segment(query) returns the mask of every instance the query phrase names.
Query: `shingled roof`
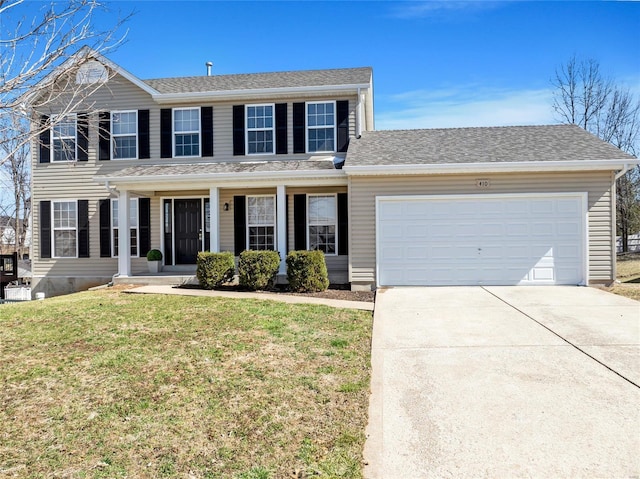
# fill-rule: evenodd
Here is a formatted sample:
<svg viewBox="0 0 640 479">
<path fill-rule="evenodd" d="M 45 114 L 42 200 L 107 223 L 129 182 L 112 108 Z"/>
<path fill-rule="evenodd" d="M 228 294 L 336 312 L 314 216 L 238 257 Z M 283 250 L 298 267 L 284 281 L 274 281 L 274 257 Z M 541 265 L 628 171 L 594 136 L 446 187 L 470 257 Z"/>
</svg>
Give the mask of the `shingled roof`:
<svg viewBox="0 0 640 479">
<path fill-rule="evenodd" d="M 242 74 L 164 78 L 145 80 L 142 81 L 162 94 L 206 92 L 216 92 L 242 90 L 281 88 L 314 87 L 350 85 L 362 85 L 369 84 L 372 74 L 371 67 L 318 70 Z"/>
<path fill-rule="evenodd" d="M 621 160 L 634 158 L 575 125 L 548 125 L 542 126 L 491 127 L 408 130 L 386 130 L 363 132 L 360 139 L 351 139 L 344 167 L 396 165 L 459 164 L 476 163 L 527 162 L 594 160 Z"/>
</svg>

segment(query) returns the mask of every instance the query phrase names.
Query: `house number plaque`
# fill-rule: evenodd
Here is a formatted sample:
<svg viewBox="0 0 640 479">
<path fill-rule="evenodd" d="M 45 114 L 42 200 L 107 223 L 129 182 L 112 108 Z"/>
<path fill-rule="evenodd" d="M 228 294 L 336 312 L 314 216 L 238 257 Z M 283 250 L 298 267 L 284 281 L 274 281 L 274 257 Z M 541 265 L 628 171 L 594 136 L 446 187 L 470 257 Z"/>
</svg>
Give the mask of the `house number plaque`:
<svg viewBox="0 0 640 479">
<path fill-rule="evenodd" d="M 491 184 L 489 179 L 477 179 L 476 182 L 476 187 L 485 189 L 490 187 Z"/>
</svg>

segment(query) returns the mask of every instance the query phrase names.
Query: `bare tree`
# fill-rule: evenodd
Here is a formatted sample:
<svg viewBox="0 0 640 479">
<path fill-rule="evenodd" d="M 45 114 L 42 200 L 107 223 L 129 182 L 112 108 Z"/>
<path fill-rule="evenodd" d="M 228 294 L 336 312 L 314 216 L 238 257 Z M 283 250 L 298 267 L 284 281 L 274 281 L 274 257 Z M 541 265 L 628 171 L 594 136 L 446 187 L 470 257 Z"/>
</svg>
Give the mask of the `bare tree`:
<svg viewBox="0 0 640 479">
<path fill-rule="evenodd" d="M 574 55 L 567 63 L 557 68 L 551 82 L 554 87 L 553 107 L 560 120 L 565 123 L 576 124 L 633 156 L 637 154 L 640 140 L 640 102 L 629 90 L 607 78 L 601 73 L 599 63 L 592 59 L 578 61 Z M 618 179 L 616 187 L 617 215 L 617 232 L 622 238 L 623 253 L 628 251 L 628 236 L 640 230 L 640 167 L 636 167 Z"/>
<path fill-rule="evenodd" d="M 96 0 L 68 0 L 63 2 L 39 3 L 22 0 L 0 0 L 0 143 L 3 147 L 0 151 L 0 165 L 24 146 L 37 141 L 41 132 L 54 126 L 57 121 L 63 121 L 65 116 L 82 108 L 86 111 L 91 111 L 88 101 L 91 95 L 102 83 L 94 81 L 82 81 L 83 65 L 93 60 L 97 53 L 105 53 L 120 44 L 124 36 L 119 33 L 127 17 L 116 19 L 111 29 L 103 30 L 95 28 L 95 20 L 101 14 L 109 14 L 105 7 Z M 34 112 L 45 113 L 55 109 L 56 116 L 49 116 L 46 123 L 33 122 Z M 31 125 L 26 129 L 22 123 Z"/>
<path fill-rule="evenodd" d="M 4 194 L 0 199 L 0 213 L 9 220 L 3 236 L 11 241 L 20 255 L 26 253 L 31 201 L 30 186 L 30 148 L 37 146 L 43 132 L 62 124 L 70 113 L 82 111 L 89 116 L 93 111 L 90 99 L 92 93 L 102 86 L 107 78 L 92 78 L 91 64 L 96 57 L 114 49 L 122 42 L 125 33 L 121 33 L 122 26 L 129 16 L 115 18 L 107 30 L 95 28 L 97 17 L 110 14 L 104 5 L 95 0 L 78 0 L 54 1 L 50 3 L 30 2 L 23 0 L 0 0 L 0 180 Z M 107 77 L 116 73 L 104 68 L 99 74 Z"/>
</svg>

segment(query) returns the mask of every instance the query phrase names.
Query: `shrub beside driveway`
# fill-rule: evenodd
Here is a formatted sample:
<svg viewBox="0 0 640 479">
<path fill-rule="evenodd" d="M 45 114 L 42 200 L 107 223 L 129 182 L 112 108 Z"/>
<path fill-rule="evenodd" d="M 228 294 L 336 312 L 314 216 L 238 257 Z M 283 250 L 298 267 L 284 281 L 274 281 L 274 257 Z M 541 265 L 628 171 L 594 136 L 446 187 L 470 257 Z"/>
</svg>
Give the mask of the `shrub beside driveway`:
<svg viewBox="0 0 640 479">
<path fill-rule="evenodd" d="M 285 478 L 296 470 L 325 478 L 362 476 L 362 451 L 367 414 L 370 365 L 371 313 L 309 305 L 290 305 L 277 302 L 148 295 L 127 295 L 111 289 L 1 307 L 0 327 L 0 477 L 155 477 Z"/>
</svg>

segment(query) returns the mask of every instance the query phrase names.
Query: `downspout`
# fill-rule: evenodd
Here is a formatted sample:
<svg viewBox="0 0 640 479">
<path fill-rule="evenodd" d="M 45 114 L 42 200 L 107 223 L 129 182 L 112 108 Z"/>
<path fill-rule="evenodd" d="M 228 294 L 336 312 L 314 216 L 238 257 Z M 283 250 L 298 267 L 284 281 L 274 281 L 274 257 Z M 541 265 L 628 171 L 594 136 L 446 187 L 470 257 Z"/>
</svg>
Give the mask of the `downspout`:
<svg viewBox="0 0 640 479">
<path fill-rule="evenodd" d="M 613 245 L 612 252 L 612 281 L 614 284 L 617 280 L 617 212 L 617 180 L 627 173 L 631 168 L 630 164 L 625 163 L 622 169 L 614 176 L 612 200 L 612 215 L 613 219 L 612 224 L 612 241 Z"/>
<path fill-rule="evenodd" d="M 622 169 L 615 175 L 614 179 L 617 180 L 625 174 L 631 169 L 631 166 L 627 163 L 625 163 Z"/>
<path fill-rule="evenodd" d="M 356 112 L 357 110 L 356 119 L 356 138 L 360 139 L 362 128 L 361 124 L 362 120 L 362 106 L 361 93 L 361 89 L 362 88 L 358 87 L 357 92 L 357 97 Z"/>
</svg>

